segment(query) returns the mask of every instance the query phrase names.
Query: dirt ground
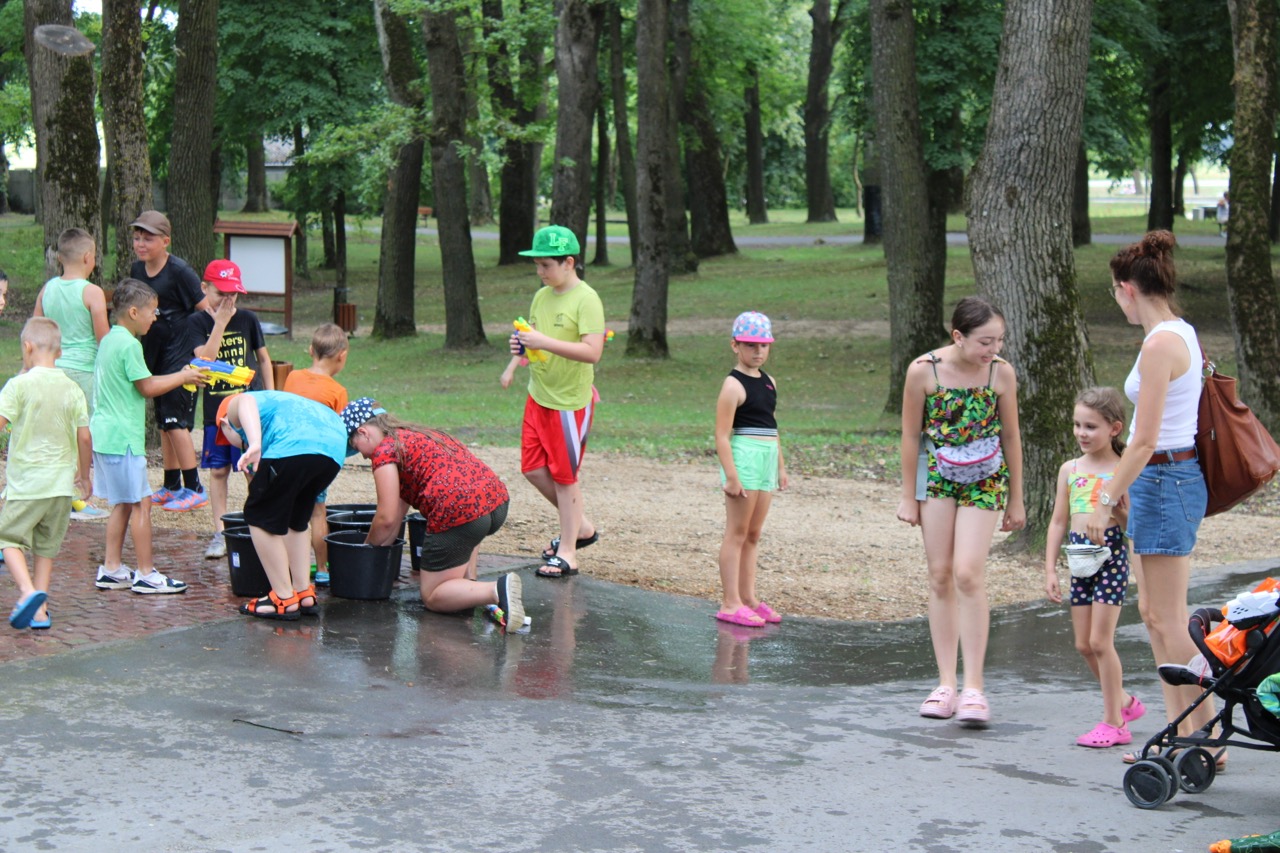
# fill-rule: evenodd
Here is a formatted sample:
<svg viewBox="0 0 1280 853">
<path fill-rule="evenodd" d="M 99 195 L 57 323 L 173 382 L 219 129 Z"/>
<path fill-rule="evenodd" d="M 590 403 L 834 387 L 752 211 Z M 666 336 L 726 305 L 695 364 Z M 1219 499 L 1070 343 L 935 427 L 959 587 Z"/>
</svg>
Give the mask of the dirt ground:
<svg viewBox="0 0 1280 853">
<path fill-rule="evenodd" d="M 761 595 L 782 613 L 852 620 L 894 620 L 924 615 L 926 606 L 925 563 L 920 531 L 895 520 L 899 484 L 887 478 L 865 474 L 853 479 L 793 476 L 790 489 L 775 496 L 761 542 L 758 588 Z M 588 454 L 582 472 L 586 511 L 600 531 L 600 542 L 579 553 L 582 572 L 599 579 L 707 599 L 709 608 L 718 600 L 717 556 L 724 525 L 723 499 L 714 460 L 669 463 L 614 454 Z M 1203 567 L 1280 555 L 1280 484 L 1274 483 L 1247 504 L 1204 522 L 1192 566 Z M 555 512 L 520 475 L 518 449 L 477 447 L 475 451 L 507 482 L 512 503 L 507 524 L 482 547 L 488 552 L 527 556 L 532 560 L 556 531 Z M 1043 586 L 1041 559 L 1001 554 L 998 545 L 989 563 L 989 595 L 994 606 L 1040 599 Z M 369 465 L 360 460 L 344 469 L 329 491 L 330 503 L 372 503 L 374 492 Z M 155 511 L 153 525 L 212 530 L 209 511 L 182 514 Z M 233 477 L 231 505 L 237 509 L 245 497 L 243 481 Z"/>
</svg>

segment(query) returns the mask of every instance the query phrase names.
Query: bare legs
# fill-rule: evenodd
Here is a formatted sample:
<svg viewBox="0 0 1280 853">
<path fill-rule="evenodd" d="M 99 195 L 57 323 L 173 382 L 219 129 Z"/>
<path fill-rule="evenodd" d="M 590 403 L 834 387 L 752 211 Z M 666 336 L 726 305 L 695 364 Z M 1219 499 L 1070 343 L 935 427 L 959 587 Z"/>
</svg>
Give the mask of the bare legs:
<svg viewBox="0 0 1280 853">
<path fill-rule="evenodd" d="M 772 492 L 747 490 L 744 497 L 726 497 L 726 531 L 719 555 L 719 565 L 723 594 L 720 612 L 732 614 L 744 606 L 752 610 L 760 604 L 755 589 L 758 548 L 762 528 L 772 500 Z"/>
<path fill-rule="evenodd" d="M 1076 648 L 1100 683 L 1104 705 L 1103 723 L 1119 728 L 1126 724 L 1120 712 L 1127 702 L 1127 695 L 1123 688 L 1123 673 L 1122 666 L 1114 645 L 1114 637 L 1122 607 L 1096 602 L 1088 606 L 1071 606 L 1071 612 Z"/>
<path fill-rule="evenodd" d="M 957 507 L 954 500 L 933 498 L 921 503 L 921 519 L 929 576 L 929 625 L 941 685 L 954 688 L 957 684 L 958 657 L 964 655 L 964 689 L 983 690 L 984 663 L 989 627 L 989 608 L 985 586 L 985 567 L 999 512 L 971 507 Z"/>
<path fill-rule="evenodd" d="M 209 496 L 211 509 L 213 516 L 215 533 L 223 532 L 225 525 L 221 517 L 227 513 L 228 485 L 230 467 L 208 469 Z"/>
<path fill-rule="evenodd" d="M 585 516 L 580 486 L 577 482 L 570 484 L 557 483 L 552 478 L 548 468 L 544 467 L 524 472 L 526 478 L 558 511 L 560 530 L 560 543 L 557 554 L 573 568 L 577 569 L 576 552 L 576 539 L 589 537 L 595 530 L 594 524 Z"/>
<path fill-rule="evenodd" d="M 287 601 L 293 598 L 295 593 L 307 590 L 310 586 L 310 545 L 309 532 L 290 530 L 282 536 L 270 533 L 259 527 L 250 526 L 249 530 L 253 544 L 274 592 L 281 601 Z M 299 605 L 295 602 L 284 609 L 288 612 L 296 611 Z"/>
<path fill-rule="evenodd" d="M 163 466 L 166 470 L 188 470 L 196 467 L 197 463 L 194 447 L 189 431 L 182 429 L 173 429 L 160 431 Z"/>
<path fill-rule="evenodd" d="M 24 552 L 18 548 L 5 548 L 3 551 L 4 561 L 20 592 L 19 599 L 24 598 L 36 590 L 49 591 L 54 558 L 34 556 L 34 578 L 28 568 Z M 43 603 L 33 616 L 36 621 L 43 621 L 47 616 L 47 607 Z"/>
<path fill-rule="evenodd" d="M 123 563 L 123 548 L 126 529 L 132 535 L 137 561 L 137 570 L 144 575 L 154 569 L 150 519 L 151 505 L 150 496 L 137 503 L 120 503 L 113 506 L 107 521 L 106 547 L 104 566 L 112 574 L 118 573 Z"/>
<path fill-rule="evenodd" d="M 421 571 L 419 577 L 422 600 L 427 609 L 437 612 L 451 613 L 473 608 L 482 605 L 499 603 L 496 582 L 477 582 L 476 577 L 479 546 L 473 549 L 467 563 L 440 572 Z"/>
</svg>

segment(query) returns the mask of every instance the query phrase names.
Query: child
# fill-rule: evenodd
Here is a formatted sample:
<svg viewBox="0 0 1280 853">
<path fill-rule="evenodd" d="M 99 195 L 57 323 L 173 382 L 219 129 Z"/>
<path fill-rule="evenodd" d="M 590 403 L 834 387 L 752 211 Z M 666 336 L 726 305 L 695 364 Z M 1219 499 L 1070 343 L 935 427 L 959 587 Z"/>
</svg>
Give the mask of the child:
<svg viewBox="0 0 1280 853">
<path fill-rule="evenodd" d="M 64 231 L 58 238 L 58 259 L 62 269 L 61 275 L 50 279 L 37 295 L 33 315 L 49 317 L 57 323 L 62 334 L 62 356 L 55 362 L 84 392 L 90 416 L 93 409 L 93 377 L 98 345 L 109 329 L 106 301 L 101 287 L 87 280 L 96 265 L 96 249 L 92 236 L 81 228 L 72 228 Z M 81 519 L 106 518 L 106 512 L 75 498 L 72 503 L 72 517 Z"/>
<path fill-rule="evenodd" d="M 0 314 L 2 314 L 7 304 L 7 293 L 9 284 L 7 274 L 2 270 L 0 270 Z"/>
<path fill-rule="evenodd" d="M 738 363 L 724 381 L 716 404 L 715 447 L 720 464 L 726 511 L 726 529 L 718 560 L 724 595 L 716 620 L 754 628 L 781 621 L 781 616 L 756 596 L 755 583 L 759 537 L 775 490 L 786 490 L 788 478 L 781 450 L 775 416 L 777 394 L 775 381 L 762 369 L 774 340 L 768 316 L 753 311 L 740 314 L 733 323 L 731 345 Z"/>
<path fill-rule="evenodd" d="M 967 296 L 958 303 L 952 316 L 952 344 L 918 358 L 907 369 L 904 384 L 901 449 L 902 493 L 897 519 L 922 528 L 929 575 L 929 624 L 940 684 L 920 706 L 919 715 L 983 727 L 990 721 L 990 707 L 983 690 L 983 671 L 989 626 L 989 608 L 985 587 L 985 565 L 997 522 L 1003 510 L 1002 530 L 1021 529 L 1025 523 L 1016 377 L 1013 368 L 998 356 L 1005 338 L 1004 316 L 984 298 Z M 964 466 L 964 455 L 992 443 L 999 452 L 984 449 L 981 478 L 956 470 Z M 964 691 L 957 696 L 958 652 L 964 656 Z M 956 461 L 940 466 L 939 454 Z"/>
<path fill-rule="evenodd" d="M 246 292 L 242 282 L 240 269 L 234 262 L 218 259 L 207 264 L 201 285 L 207 306 L 187 318 L 185 331 L 187 343 L 196 358 L 226 362 L 237 367 L 246 366 L 256 372 L 248 390 L 274 390 L 273 369 L 259 320 L 252 311 L 236 307 L 238 295 Z M 203 395 L 203 414 L 204 426 L 200 467 L 209 471 L 209 503 L 212 507 L 214 531 L 204 555 L 206 559 L 219 559 L 226 555 L 222 516 L 227 512 L 228 477 L 239 456 L 237 449 L 215 442 L 218 431 L 215 416 L 221 399 L 247 390 L 218 379 L 206 386 Z M 195 502 L 179 498 L 162 508 L 183 511 Z"/>
<path fill-rule="evenodd" d="M 533 330 L 514 332 L 509 343 L 513 357 L 500 379 L 504 389 L 509 386 L 524 349 L 543 351 L 548 358 L 530 362 L 529 394 L 523 419 L 521 466 L 525 477 L 558 511 L 560 532 L 543 552 L 544 565 L 536 570 L 540 577 L 561 578 L 579 573 L 576 551 L 598 541 L 598 532 L 584 512 L 578 474 L 591 425 L 597 396 L 593 387 L 594 365 L 601 359 L 605 338 L 603 307 L 598 294 L 580 278 L 579 241 L 570 229 L 553 225 L 535 232 L 532 248 L 519 254 L 533 258 L 543 285 L 533 297 L 528 320 Z"/>
<path fill-rule="evenodd" d="M 150 210 L 141 213 L 133 223 L 133 249 L 137 260 L 131 265 L 130 276 L 147 285 L 158 295 L 159 313 L 153 326 L 143 339 L 145 364 L 152 374 L 179 372 L 190 362 L 191 350 L 185 346 L 185 324 L 187 316 L 206 309 L 207 303 L 202 291 L 200 277 L 185 261 L 168 253 L 172 229 L 168 219 L 158 211 Z M 208 499 L 199 480 L 194 446 L 189 433 L 194 424 L 195 394 L 179 386 L 157 398 L 155 405 L 157 426 L 160 432 L 164 472 L 163 486 L 149 498 L 164 509 L 190 511 L 207 505 Z"/>
<path fill-rule="evenodd" d="M 1102 687 L 1104 707 L 1103 721 L 1075 741 L 1081 747 L 1102 748 L 1130 743 L 1133 739 L 1126 723 L 1142 716 L 1146 709 L 1137 697 L 1125 694 L 1122 682 L 1122 666 L 1114 645 L 1114 636 L 1128 584 L 1129 566 L 1123 527 L 1127 519 L 1127 509 L 1115 506 L 1110 512 L 1114 524 L 1106 532 L 1106 545 L 1111 554 L 1095 573 L 1086 577 L 1072 576 L 1070 593 L 1071 611 L 1076 647 Z M 1093 544 L 1084 532 L 1087 519 L 1097 506 L 1098 496 L 1110 479 L 1126 445 L 1118 438 L 1125 421 L 1123 398 L 1114 388 L 1089 388 L 1077 397 L 1073 417 L 1074 435 L 1084 455 L 1063 464 L 1059 470 L 1053 514 L 1047 533 L 1045 564 L 1047 597 L 1056 604 L 1062 601 L 1056 568 L 1059 552 L 1065 537 L 1073 544 Z"/>
<path fill-rule="evenodd" d="M 61 345 L 58 324 L 47 318 L 32 317 L 23 327 L 21 341 L 24 372 L 10 379 L 0 391 L 0 429 L 11 425 L 6 474 L 6 501 L 0 512 L 0 544 L 9 570 L 22 593 L 8 620 L 14 628 L 51 628 L 51 620 L 45 605 L 54 559 L 60 548 L 68 526 L 70 500 L 74 493 L 86 498 L 92 489 L 90 467 L 91 445 L 85 396 L 76 383 L 54 366 Z M 29 571 L 23 551 L 30 550 L 34 556 L 34 579 Z"/>
<path fill-rule="evenodd" d="M 301 395 L 327 406 L 340 414 L 348 404 L 347 390 L 333 378 L 345 367 L 349 348 L 347 336 L 339 325 L 327 323 L 318 327 L 313 334 L 309 350 L 313 362 L 308 369 L 291 371 L 285 380 L 284 391 Z M 327 544 L 324 537 L 329 533 L 325 503 L 326 495 L 323 491 L 318 497 L 311 520 L 311 540 L 317 569 L 313 575 L 316 586 L 327 586 L 329 582 L 327 567 Z"/>
<path fill-rule="evenodd" d="M 92 436 L 95 492 L 112 506 L 107 523 L 105 563 L 99 566 L 95 585 L 100 589 L 131 589 L 138 594 L 172 594 L 186 592 L 186 584 L 163 575 L 154 568 L 151 541 L 151 489 L 148 483 L 145 440 L 146 398 L 159 396 L 184 384 L 204 385 L 202 374 L 190 366 L 169 375 L 154 376 L 146 366 L 139 337 L 145 335 L 157 318 L 158 302 L 155 292 L 136 279 L 125 279 L 118 283 L 111 298 L 115 323 L 100 344 L 95 372 L 96 404 L 89 423 Z M 136 572 L 123 565 L 123 549 L 126 527 L 132 534 L 138 565 Z"/>
<path fill-rule="evenodd" d="M 244 511 L 253 544 L 271 584 L 268 595 L 242 604 L 239 612 L 261 618 L 291 621 L 318 612 L 315 586 L 310 581 L 308 524 L 318 495 L 335 479 L 345 459 L 348 432 L 341 417 L 324 406 L 293 394 L 274 391 L 255 391 L 224 398 L 215 418 L 225 439 L 242 450 L 236 469 L 257 474 L 251 479 Z"/>
<path fill-rule="evenodd" d="M 525 624 L 519 576 L 511 572 L 494 582 L 476 581 L 479 544 L 502 527 L 507 514 L 510 495 L 499 477 L 457 440 L 439 431 L 398 421 L 368 397 L 354 400 L 342 414 L 354 449 L 372 461 L 378 507 L 366 542 L 385 546 L 396 539 L 409 505 L 424 515 L 428 537 L 423 546 L 419 589 L 428 610 L 450 613 L 485 605 L 497 605 L 493 617 L 514 633 Z"/>
</svg>

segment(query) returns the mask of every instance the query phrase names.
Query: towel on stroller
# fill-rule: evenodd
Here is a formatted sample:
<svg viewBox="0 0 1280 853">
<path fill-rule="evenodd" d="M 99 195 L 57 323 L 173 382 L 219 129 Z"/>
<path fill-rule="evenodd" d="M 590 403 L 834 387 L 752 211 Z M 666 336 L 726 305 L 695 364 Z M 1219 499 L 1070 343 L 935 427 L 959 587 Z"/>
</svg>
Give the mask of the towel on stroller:
<svg viewBox="0 0 1280 853">
<path fill-rule="evenodd" d="M 1205 654 L 1211 664 L 1216 662 L 1215 673 L 1219 674 L 1237 663 L 1249 648 L 1250 634 L 1261 629 L 1263 637 L 1269 635 L 1278 624 L 1275 618 L 1280 612 L 1280 582 L 1273 578 L 1267 578 L 1257 585 L 1251 592 L 1245 593 L 1230 601 L 1222 610 L 1225 619 L 1216 628 L 1205 634 L 1204 642 L 1211 654 Z"/>
</svg>

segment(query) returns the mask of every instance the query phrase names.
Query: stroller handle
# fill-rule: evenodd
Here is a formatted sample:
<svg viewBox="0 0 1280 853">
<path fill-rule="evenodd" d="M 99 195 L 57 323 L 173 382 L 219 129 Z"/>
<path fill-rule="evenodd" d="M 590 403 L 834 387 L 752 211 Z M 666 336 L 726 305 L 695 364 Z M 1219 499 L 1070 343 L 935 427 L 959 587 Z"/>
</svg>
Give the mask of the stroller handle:
<svg viewBox="0 0 1280 853">
<path fill-rule="evenodd" d="M 1208 608 L 1199 608 L 1190 615 L 1188 626 L 1188 631 L 1193 642 L 1205 659 L 1215 671 L 1215 675 L 1220 675 L 1222 668 L 1216 656 L 1205 641 L 1206 636 L 1212 632 L 1213 625 L 1224 620 L 1224 616 L 1220 610 Z"/>
</svg>

